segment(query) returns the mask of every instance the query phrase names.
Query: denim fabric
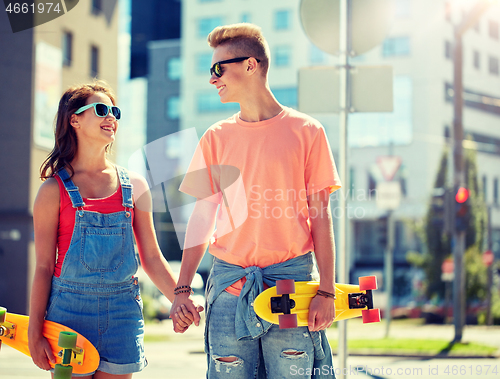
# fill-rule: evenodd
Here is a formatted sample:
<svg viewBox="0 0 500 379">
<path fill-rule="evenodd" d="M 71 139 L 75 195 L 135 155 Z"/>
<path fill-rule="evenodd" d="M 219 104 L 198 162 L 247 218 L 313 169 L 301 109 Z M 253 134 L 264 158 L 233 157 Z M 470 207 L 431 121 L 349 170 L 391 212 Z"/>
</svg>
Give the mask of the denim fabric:
<svg viewBox="0 0 500 379">
<path fill-rule="evenodd" d="M 257 378 L 260 369 L 269 378 L 277 379 L 282 378 L 289 378 L 291 373 L 294 369 L 298 372 L 312 371 L 314 359 L 314 348 L 310 334 L 306 326 L 282 331 L 277 325 L 273 325 L 261 338 L 237 340 L 235 329 L 235 313 L 227 310 L 236 308 L 238 297 L 223 291 L 212 305 L 211 317 L 218 322 L 210 323 L 208 334 L 210 353 L 210 357 L 207 376 L 211 379 L 226 378 Z M 218 360 L 223 357 L 236 357 L 235 362 L 222 362 Z"/>
<path fill-rule="evenodd" d="M 71 199 L 73 207 L 77 209 L 75 216 L 75 225 L 70 245 L 64 260 L 60 277 L 53 277 L 51 293 L 47 308 L 46 319 L 63 324 L 75 330 L 89 339 L 99 352 L 101 360 L 98 370 L 112 374 L 126 374 L 142 370 L 147 364 L 144 354 L 144 323 L 142 313 L 142 300 L 139 292 L 138 279 L 133 277 L 137 270 L 138 263 L 134 248 L 132 223 L 130 210 L 133 206 L 132 199 L 132 187 L 125 169 L 117 166 L 122 192 L 124 211 L 107 214 L 85 211 L 83 199 L 64 168 L 58 172 Z"/>
<path fill-rule="evenodd" d="M 240 294 L 236 301 L 236 307 L 225 309 L 229 313 L 234 309 L 235 339 L 233 347 L 242 341 L 261 338 L 269 331 L 273 324 L 259 318 L 253 310 L 253 301 L 264 288 L 263 283 L 274 287 L 277 280 L 288 279 L 293 279 L 297 281 L 308 281 L 312 279 L 313 261 L 312 252 L 290 260 L 263 268 L 254 266 L 246 268 L 236 266 L 215 258 L 211 273 L 207 285 L 206 321 L 205 334 L 205 351 L 208 355 L 208 362 L 209 368 L 211 363 L 210 336 L 209 338 L 212 307 L 217 298 L 223 293 L 228 286 L 244 277 L 246 281 Z M 332 355 L 325 331 L 311 332 L 306 328 L 310 335 L 314 350 L 313 372 L 321 372 L 320 367 L 332 367 Z M 257 378 L 267 378 L 266 373 L 260 369 Z M 259 365 L 264 366 L 264 357 L 267 351 L 263 351 Z M 284 337 L 290 330 L 278 330 Z M 334 374 L 320 376 L 324 378 L 334 378 Z M 218 325 L 219 321 L 216 317 L 213 321 Z M 311 378 L 320 377 L 312 374 Z M 290 348 L 282 345 L 284 349 Z M 288 371 L 282 374 L 287 375 Z M 270 379 L 275 377 L 269 376 Z"/>
</svg>

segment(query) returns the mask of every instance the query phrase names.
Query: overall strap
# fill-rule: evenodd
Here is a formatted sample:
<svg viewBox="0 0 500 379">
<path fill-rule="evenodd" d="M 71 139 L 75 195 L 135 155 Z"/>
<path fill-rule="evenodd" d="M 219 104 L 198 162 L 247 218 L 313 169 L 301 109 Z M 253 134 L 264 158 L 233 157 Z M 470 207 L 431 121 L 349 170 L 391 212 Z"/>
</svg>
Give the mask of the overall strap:
<svg viewBox="0 0 500 379">
<path fill-rule="evenodd" d="M 78 188 L 72 181 L 69 174 L 63 166 L 57 173 L 57 174 L 61 179 L 68 194 L 71 200 L 73 208 L 77 208 L 84 207 L 85 205 L 82 198 Z"/>
<path fill-rule="evenodd" d="M 124 168 L 120 166 L 116 166 L 122 190 L 123 206 L 130 209 L 134 208 L 132 197 L 132 187 L 129 176 L 128 171 Z"/>
</svg>

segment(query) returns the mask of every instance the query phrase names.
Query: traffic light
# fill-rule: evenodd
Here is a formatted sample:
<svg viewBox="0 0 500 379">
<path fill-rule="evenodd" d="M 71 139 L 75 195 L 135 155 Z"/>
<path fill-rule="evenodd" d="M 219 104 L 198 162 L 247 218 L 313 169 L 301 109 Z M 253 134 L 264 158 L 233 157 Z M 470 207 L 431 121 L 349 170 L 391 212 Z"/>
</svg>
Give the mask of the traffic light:
<svg viewBox="0 0 500 379">
<path fill-rule="evenodd" d="M 464 231 L 467 229 L 470 219 L 470 201 L 469 190 L 461 186 L 456 192 L 455 199 L 455 227 L 457 231 Z"/>
<path fill-rule="evenodd" d="M 377 221 L 378 240 L 378 244 L 384 247 L 384 249 L 387 245 L 388 233 L 388 215 L 380 217 Z"/>
<path fill-rule="evenodd" d="M 432 193 L 431 208 L 431 217 L 430 221 L 432 226 L 440 228 L 444 226 L 445 222 L 446 212 L 446 196 L 447 192 L 445 188 L 434 188 Z"/>
</svg>

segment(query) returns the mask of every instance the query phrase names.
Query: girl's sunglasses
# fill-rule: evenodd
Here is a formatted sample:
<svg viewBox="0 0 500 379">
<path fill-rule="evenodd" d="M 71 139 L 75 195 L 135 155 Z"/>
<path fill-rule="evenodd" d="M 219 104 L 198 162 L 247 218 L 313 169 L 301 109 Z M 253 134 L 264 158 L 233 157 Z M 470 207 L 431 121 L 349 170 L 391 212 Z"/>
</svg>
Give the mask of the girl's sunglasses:
<svg viewBox="0 0 500 379">
<path fill-rule="evenodd" d="M 211 75 L 215 74 L 217 77 L 221 77 L 223 73 L 222 72 L 221 64 L 226 64 L 240 62 L 248 59 L 251 57 L 238 57 L 240 58 L 235 58 L 227 60 L 214 63 L 214 64 L 210 69 L 210 73 Z M 256 60 L 259 64 L 260 60 L 256 58 Z"/>
<path fill-rule="evenodd" d="M 92 103 L 78 109 L 74 114 L 78 115 L 79 114 L 92 107 L 93 107 L 95 112 L 96 116 L 101 117 L 107 117 L 110 111 L 116 119 L 118 121 L 121 117 L 121 111 L 118 107 L 114 106 L 109 106 L 103 103 Z"/>
</svg>

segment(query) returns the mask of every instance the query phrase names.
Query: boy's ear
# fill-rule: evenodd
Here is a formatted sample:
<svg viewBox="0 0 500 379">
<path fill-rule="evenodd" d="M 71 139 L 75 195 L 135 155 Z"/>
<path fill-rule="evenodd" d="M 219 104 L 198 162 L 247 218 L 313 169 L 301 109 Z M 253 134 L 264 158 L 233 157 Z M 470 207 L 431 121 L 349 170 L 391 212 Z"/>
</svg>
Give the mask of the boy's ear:
<svg viewBox="0 0 500 379">
<path fill-rule="evenodd" d="M 248 59 L 247 68 L 247 72 L 250 74 L 252 74 L 256 72 L 258 67 L 258 64 L 255 58 L 251 57 Z"/>
<path fill-rule="evenodd" d="M 75 128 L 80 128 L 80 126 L 79 124 L 77 115 L 73 114 L 72 113 L 70 120 L 70 124 Z"/>
</svg>

